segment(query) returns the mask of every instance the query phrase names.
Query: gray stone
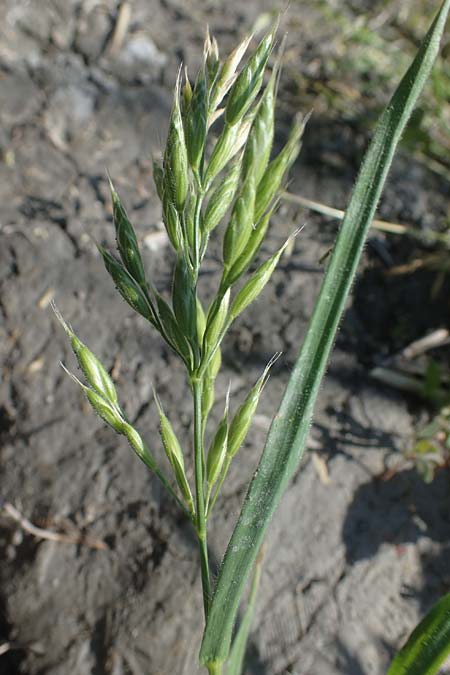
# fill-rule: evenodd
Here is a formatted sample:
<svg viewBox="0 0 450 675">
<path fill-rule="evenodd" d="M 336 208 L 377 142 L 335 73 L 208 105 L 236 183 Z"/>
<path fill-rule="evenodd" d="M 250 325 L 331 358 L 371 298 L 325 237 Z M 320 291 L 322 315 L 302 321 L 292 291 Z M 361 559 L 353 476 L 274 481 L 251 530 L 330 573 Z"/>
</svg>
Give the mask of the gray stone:
<svg viewBox="0 0 450 675">
<path fill-rule="evenodd" d="M 32 117 L 39 109 L 43 100 L 42 92 L 38 89 L 29 76 L 23 72 L 11 74 L 5 74 L 0 77 L 0 117 L 3 129 L 7 129 L 12 126 L 21 124 L 26 121 L 31 121 Z"/>
</svg>

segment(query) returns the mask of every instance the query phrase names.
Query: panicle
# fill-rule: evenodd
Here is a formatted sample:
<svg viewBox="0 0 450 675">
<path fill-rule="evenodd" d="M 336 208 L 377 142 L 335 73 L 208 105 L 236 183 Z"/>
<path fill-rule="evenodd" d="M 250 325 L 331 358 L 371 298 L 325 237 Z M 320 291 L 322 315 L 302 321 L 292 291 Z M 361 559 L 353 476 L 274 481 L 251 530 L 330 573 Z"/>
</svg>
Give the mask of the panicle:
<svg viewBox="0 0 450 675">
<path fill-rule="evenodd" d="M 153 177 L 162 208 L 162 217 L 171 244 L 176 254 L 171 299 L 168 303 L 147 278 L 135 231 L 115 187 L 110 180 L 115 231 L 120 260 L 99 245 L 104 263 L 120 294 L 131 307 L 149 321 L 185 363 L 193 390 L 198 384 L 202 392 L 200 431 L 204 436 L 208 415 L 214 402 L 215 383 L 222 361 L 220 345 L 231 323 L 261 292 L 271 276 L 291 237 L 267 260 L 254 271 L 232 299 L 232 288 L 255 259 L 267 232 L 279 191 L 287 172 L 297 157 L 306 120 L 297 119 L 281 152 L 270 161 L 273 146 L 275 100 L 281 56 L 277 60 L 267 84 L 263 89 L 266 66 L 274 47 L 276 27 L 266 34 L 238 72 L 252 37 L 248 35 L 221 64 L 216 40 L 206 33 L 202 66 L 195 81 L 190 82 L 185 71 L 183 86 L 179 69 L 162 162 L 153 160 Z M 196 456 L 196 484 L 203 491 L 205 518 L 214 504 L 233 457 L 244 442 L 270 369 L 277 356 L 268 365 L 229 422 L 229 391 L 224 412 L 215 431 L 205 460 L 201 450 Z M 104 366 L 77 336 L 54 307 L 55 312 L 70 339 L 73 350 L 88 384 L 78 382 L 96 413 L 118 433 L 124 435 L 140 459 L 155 472 L 180 504 L 180 499 L 158 467 L 146 444 L 120 408 L 114 383 Z M 162 443 L 181 495 L 188 508 L 184 509 L 200 529 L 203 508 L 199 493 L 197 515 L 185 467 L 184 456 L 178 438 L 155 393 Z M 224 231 L 222 246 L 223 269 L 219 287 L 206 315 L 197 294 L 200 267 L 211 233 L 228 214 L 229 221 Z M 207 141 L 209 127 L 223 115 L 223 124 L 210 151 Z"/>
</svg>

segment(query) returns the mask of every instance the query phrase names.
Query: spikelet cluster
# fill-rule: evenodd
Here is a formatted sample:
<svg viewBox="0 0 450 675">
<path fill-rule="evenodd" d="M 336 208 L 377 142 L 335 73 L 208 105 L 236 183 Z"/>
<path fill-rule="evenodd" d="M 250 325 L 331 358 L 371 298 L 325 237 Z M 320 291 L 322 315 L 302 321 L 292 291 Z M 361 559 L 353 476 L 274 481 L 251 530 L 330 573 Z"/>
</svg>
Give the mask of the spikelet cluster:
<svg viewBox="0 0 450 675">
<path fill-rule="evenodd" d="M 190 382 L 201 381 L 203 429 L 214 402 L 214 383 L 221 364 L 221 344 L 231 324 L 259 295 L 269 280 L 288 242 L 248 275 L 264 240 L 288 171 L 297 157 L 306 120 L 296 119 L 285 145 L 277 155 L 273 154 L 276 91 L 281 58 L 276 59 L 269 76 L 265 73 L 275 45 L 276 26 L 264 36 L 246 61 L 245 57 L 253 38 L 247 36 L 229 56 L 221 61 L 216 40 L 207 33 L 202 67 L 193 82 L 180 70 L 175 87 L 166 144 L 161 161 L 153 161 L 153 177 L 161 204 L 164 225 L 174 254 L 173 282 L 170 303 L 160 294 L 146 272 L 136 234 L 114 185 L 110 182 L 118 257 L 99 247 L 106 268 L 122 298 L 157 330 L 168 345 L 184 361 Z M 245 439 L 272 361 L 231 419 L 228 404 L 211 441 L 205 462 L 205 496 L 215 502 L 214 485 L 220 486 L 230 463 Z M 126 435 L 135 450 L 145 456 L 149 467 L 154 460 L 137 432 L 127 421 L 118 403 L 115 388 L 106 370 L 60 317 L 89 386 L 81 385 L 94 409 L 117 433 Z M 222 274 L 216 294 L 208 308 L 204 309 L 197 291 L 199 274 L 210 236 L 222 224 Z M 183 450 L 156 394 L 163 445 L 180 494 L 190 513 L 194 514 L 194 502 L 185 471 Z M 246 276 L 238 291 L 233 287 Z"/>
</svg>

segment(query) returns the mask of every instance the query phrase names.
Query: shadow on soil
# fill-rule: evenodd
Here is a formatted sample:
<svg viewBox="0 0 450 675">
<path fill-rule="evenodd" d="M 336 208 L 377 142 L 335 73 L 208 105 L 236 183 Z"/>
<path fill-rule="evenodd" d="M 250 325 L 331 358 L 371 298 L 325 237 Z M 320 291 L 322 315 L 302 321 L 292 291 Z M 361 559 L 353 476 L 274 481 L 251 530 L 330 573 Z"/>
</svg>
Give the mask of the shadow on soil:
<svg viewBox="0 0 450 675">
<path fill-rule="evenodd" d="M 447 590 L 450 579 L 448 568 L 448 557 L 450 549 L 450 473 L 446 470 L 442 470 L 431 484 L 426 484 L 413 468 L 396 473 L 386 481 L 381 477 L 370 480 L 359 487 L 348 510 L 343 526 L 343 540 L 345 545 L 347 564 L 353 564 L 361 560 L 372 558 L 383 544 L 395 545 L 398 556 L 405 554 L 405 545 L 417 542 L 420 538 L 425 537 L 442 545 L 438 553 L 430 552 L 423 555 L 421 561 L 425 582 L 422 588 L 404 588 L 404 593 L 418 601 L 422 612 L 429 610 L 431 599 L 437 598 Z"/>
</svg>

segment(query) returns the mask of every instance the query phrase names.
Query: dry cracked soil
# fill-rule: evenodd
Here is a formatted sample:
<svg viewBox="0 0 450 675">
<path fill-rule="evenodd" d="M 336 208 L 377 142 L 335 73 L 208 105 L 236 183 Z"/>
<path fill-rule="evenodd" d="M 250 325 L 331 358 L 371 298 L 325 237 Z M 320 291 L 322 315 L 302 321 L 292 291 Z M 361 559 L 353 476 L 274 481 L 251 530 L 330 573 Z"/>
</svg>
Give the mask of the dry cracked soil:
<svg viewBox="0 0 450 675">
<path fill-rule="evenodd" d="M 48 305 L 52 297 L 86 343 L 112 371 L 128 415 L 152 442 L 162 462 L 151 390 L 155 386 L 181 438 L 189 442 L 191 411 L 183 371 L 155 333 L 118 298 L 101 264 L 93 240 L 115 246 L 105 169 L 111 173 L 131 216 L 153 278 L 162 290 L 169 289 L 172 260 L 162 227 L 161 215 L 151 176 L 151 154 L 161 150 L 179 61 L 196 70 L 207 22 L 225 52 L 266 12 L 283 8 L 284 3 L 262 1 L 134 0 L 125 35 L 118 30 L 119 5 L 111 0 L 2 0 L 0 7 L 0 437 L 0 496 L 38 526 L 60 532 L 81 532 L 87 539 L 78 545 L 41 540 L 28 533 L 4 511 L 0 515 L 0 674 L 10 675 L 195 675 L 201 628 L 201 603 L 196 545 L 191 527 L 125 445 L 93 415 L 58 363 L 74 365 L 68 344 Z M 282 502 L 267 539 L 263 575 L 246 672 L 253 675 L 383 675 L 393 654 L 422 613 L 449 587 L 450 492 L 446 470 L 429 486 L 402 459 L 422 410 L 418 402 L 374 382 L 368 373 L 374 365 L 431 329 L 449 325 L 448 285 L 438 297 L 429 295 L 433 277 L 424 272 L 402 277 L 387 275 L 388 268 L 407 259 L 410 243 L 372 232 L 320 396 L 306 456 Z M 214 567 L 220 560 L 306 327 L 323 274 L 323 255 L 333 243 L 337 223 L 282 204 L 261 255 L 266 255 L 297 226 L 306 224 L 260 299 L 234 326 L 224 348 L 224 369 L 218 380 L 216 421 L 230 381 L 232 402 L 239 401 L 275 351 L 283 351 L 263 396 L 250 437 L 235 462 L 213 519 L 210 545 Z M 291 190 L 335 206 L 344 205 L 370 132 L 349 118 L 338 122 L 321 113 L 309 122 L 303 150 L 292 174 Z M 381 217 L 422 227 L 438 227 L 446 215 L 449 185 L 400 152 L 380 206 Z M 323 36 L 310 34 L 308 8 L 293 2 L 287 15 L 288 45 L 296 44 L 300 74 L 316 66 L 332 27 L 323 25 Z M 205 295 L 211 294 L 219 272 L 217 240 L 200 281 Z M 279 143 L 284 139 L 292 111 L 282 101 L 291 84 L 282 79 Z M 87 544 L 100 539 L 106 546 L 100 551 Z"/>
</svg>

